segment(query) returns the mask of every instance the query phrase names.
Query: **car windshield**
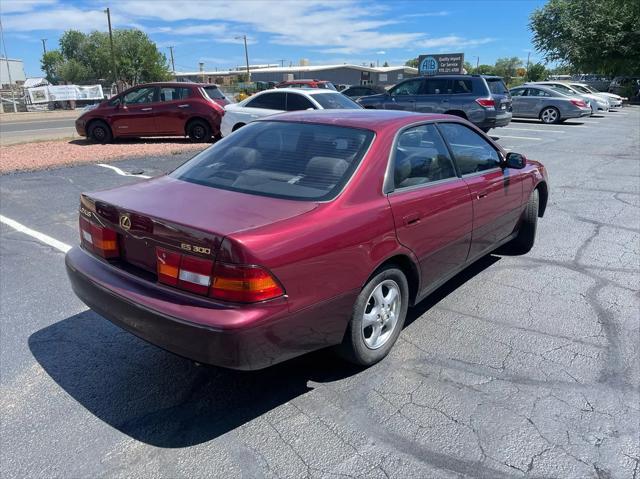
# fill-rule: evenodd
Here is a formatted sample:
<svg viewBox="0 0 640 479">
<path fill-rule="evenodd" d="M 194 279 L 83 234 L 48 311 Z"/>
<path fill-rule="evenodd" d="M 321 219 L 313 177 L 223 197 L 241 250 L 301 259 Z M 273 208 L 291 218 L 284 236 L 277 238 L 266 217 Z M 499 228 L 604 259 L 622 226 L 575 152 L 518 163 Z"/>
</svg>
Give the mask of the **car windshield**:
<svg viewBox="0 0 640 479">
<path fill-rule="evenodd" d="M 334 93 L 329 93 L 315 94 L 311 97 L 325 109 L 361 109 L 362 107 L 358 104 L 352 100 L 341 93 L 336 92 Z"/>
<path fill-rule="evenodd" d="M 249 124 L 202 152 L 170 174 L 174 178 L 206 186 L 259 195 L 298 200 L 329 200 L 334 198 L 342 189 L 352 175 L 368 148 L 374 136 L 373 131 L 330 125 L 274 121 L 258 121 Z"/>
<path fill-rule="evenodd" d="M 505 85 L 501 78 L 486 78 L 487 83 L 491 92 L 495 94 L 505 94 L 509 92 Z"/>
<path fill-rule="evenodd" d="M 225 99 L 224 95 L 219 88 L 215 86 L 211 86 L 211 87 L 208 86 L 203 88 L 209 98 L 213 100 L 216 99 Z"/>
<path fill-rule="evenodd" d="M 571 87 L 579 92 L 586 93 L 588 94 L 592 92 L 591 91 L 585 87 L 578 85 L 572 85 Z"/>
</svg>

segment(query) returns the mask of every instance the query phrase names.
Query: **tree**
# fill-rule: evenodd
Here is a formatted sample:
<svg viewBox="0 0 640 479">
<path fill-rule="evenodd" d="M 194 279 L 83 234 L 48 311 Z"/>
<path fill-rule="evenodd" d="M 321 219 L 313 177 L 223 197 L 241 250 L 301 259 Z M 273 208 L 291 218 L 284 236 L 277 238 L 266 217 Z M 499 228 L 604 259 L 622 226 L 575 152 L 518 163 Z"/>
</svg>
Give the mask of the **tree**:
<svg viewBox="0 0 640 479">
<path fill-rule="evenodd" d="M 475 74 L 493 75 L 495 74 L 495 70 L 494 66 L 489 65 L 485 64 L 480 64 L 474 71 Z"/>
<path fill-rule="evenodd" d="M 505 58 L 497 58 L 494 68 L 494 74 L 503 77 L 506 83 L 510 82 L 512 77 L 516 76 L 517 69 L 522 66 L 522 60 L 517 57 Z"/>
<path fill-rule="evenodd" d="M 71 59 L 58 64 L 57 69 L 57 77 L 61 80 L 68 83 L 81 83 L 90 80 L 90 73 L 89 69 L 77 60 Z"/>
<path fill-rule="evenodd" d="M 385 61 L 383 65 L 383 67 L 389 67 L 389 65 L 387 61 Z"/>
<path fill-rule="evenodd" d="M 530 64 L 527 74 L 527 80 L 532 82 L 544 80 L 547 76 L 547 71 L 544 65 L 540 63 Z"/>
<path fill-rule="evenodd" d="M 475 73 L 475 69 L 471 63 L 466 61 L 465 60 L 463 67 L 465 71 L 469 74 L 471 74 Z"/>
<path fill-rule="evenodd" d="M 550 0 L 541 8 L 534 10 L 530 18 L 529 26 L 533 33 L 533 43 L 538 51 L 543 52 L 546 61 L 571 64 L 584 73 L 599 73 L 612 75 L 621 73 L 635 74 L 640 72 L 640 30 L 637 25 L 640 14 L 640 3 L 636 0 Z"/>
<path fill-rule="evenodd" d="M 405 66 L 413 67 L 414 68 L 418 68 L 418 57 L 416 57 L 416 58 L 408 60 L 405 62 Z"/>
<path fill-rule="evenodd" d="M 41 61 L 41 69 L 44 73 L 45 71 L 46 79 L 53 84 L 58 82 L 57 74 L 57 70 L 60 64 L 63 63 L 64 59 L 62 55 L 59 51 L 55 50 L 51 50 L 43 54 Z"/>
<path fill-rule="evenodd" d="M 59 51 L 51 51 L 42 56 L 42 68 L 52 79 L 73 82 L 115 81 L 108 33 L 95 31 L 88 34 L 73 30 L 67 30 L 61 37 L 59 43 L 60 47 Z M 123 80 L 129 84 L 168 80 L 171 76 L 166 56 L 162 54 L 144 32 L 136 29 L 114 30 L 114 47 L 118 76 L 117 80 Z"/>
</svg>

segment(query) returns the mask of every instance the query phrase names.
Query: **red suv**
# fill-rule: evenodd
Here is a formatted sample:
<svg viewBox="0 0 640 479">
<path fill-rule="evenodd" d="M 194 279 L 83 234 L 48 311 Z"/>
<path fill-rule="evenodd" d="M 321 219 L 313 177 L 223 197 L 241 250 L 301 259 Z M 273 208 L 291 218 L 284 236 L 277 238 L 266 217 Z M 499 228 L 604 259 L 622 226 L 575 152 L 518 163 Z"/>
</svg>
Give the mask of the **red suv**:
<svg viewBox="0 0 640 479">
<path fill-rule="evenodd" d="M 84 113 L 76 120 L 76 129 L 79 135 L 88 137 L 99 143 L 109 143 L 113 138 L 159 136 L 189 136 L 192 140 L 201 142 L 220 137 L 220 123 L 225 109 L 218 103 L 221 99 L 215 99 L 204 89 L 212 86 L 193 83 L 150 83 L 136 86 L 100 104 L 95 108 Z"/>
<path fill-rule="evenodd" d="M 325 89 L 336 90 L 335 86 L 331 82 L 327 81 L 320 80 L 314 79 L 302 79 L 300 80 L 284 81 L 277 84 L 274 88 L 320 88 Z"/>
</svg>

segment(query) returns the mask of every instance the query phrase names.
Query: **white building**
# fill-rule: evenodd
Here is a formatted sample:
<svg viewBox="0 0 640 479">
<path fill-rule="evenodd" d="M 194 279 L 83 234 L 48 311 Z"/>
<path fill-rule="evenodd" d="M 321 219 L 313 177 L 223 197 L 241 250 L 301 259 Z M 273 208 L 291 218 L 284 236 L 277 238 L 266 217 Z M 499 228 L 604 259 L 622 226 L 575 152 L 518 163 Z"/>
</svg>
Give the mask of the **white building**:
<svg viewBox="0 0 640 479">
<path fill-rule="evenodd" d="M 11 78 L 11 83 L 20 86 L 25 82 L 26 78 L 23 61 L 16 59 L 7 59 L 3 57 L 0 57 L 0 88 L 9 88 L 10 86 L 9 75 Z"/>
</svg>

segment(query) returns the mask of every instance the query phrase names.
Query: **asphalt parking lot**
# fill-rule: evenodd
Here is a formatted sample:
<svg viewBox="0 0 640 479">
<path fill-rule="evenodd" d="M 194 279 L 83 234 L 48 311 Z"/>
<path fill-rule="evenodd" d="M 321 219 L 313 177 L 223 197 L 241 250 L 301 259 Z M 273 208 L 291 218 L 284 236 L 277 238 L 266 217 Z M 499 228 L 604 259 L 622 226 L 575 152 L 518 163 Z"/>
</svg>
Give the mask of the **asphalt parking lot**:
<svg viewBox="0 0 640 479">
<path fill-rule="evenodd" d="M 442 478 L 477 477 L 640 478 L 640 106 L 556 125 L 544 125 L 535 121 L 518 121 L 490 132 L 505 147 L 546 163 L 550 176 L 550 201 L 545 217 L 540 220 L 536 247 L 526 256 L 490 255 L 454 278 L 410 313 L 406 327 L 388 358 L 365 371 L 347 365 L 320 351 L 263 371 L 244 373 L 198 366 L 144 343 L 88 310 L 72 293 L 64 269 L 62 249 L 78 242 L 77 215 L 79 192 L 141 181 L 131 172 L 149 176 L 169 170 L 189 157 L 185 154 L 114 162 L 115 169 L 90 165 L 0 176 L 1 213 L 6 220 L 0 224 L 1 295 L 0 354 L 0 454 L 2 477 L 291 477 Z M 56 248 L 18 230 L 21 224 L 59 241 Z"/>
</svg>

